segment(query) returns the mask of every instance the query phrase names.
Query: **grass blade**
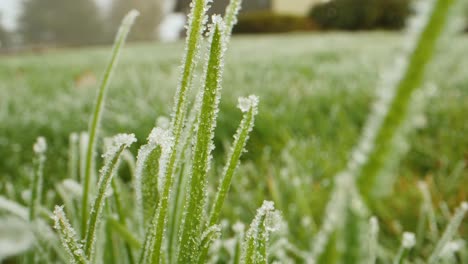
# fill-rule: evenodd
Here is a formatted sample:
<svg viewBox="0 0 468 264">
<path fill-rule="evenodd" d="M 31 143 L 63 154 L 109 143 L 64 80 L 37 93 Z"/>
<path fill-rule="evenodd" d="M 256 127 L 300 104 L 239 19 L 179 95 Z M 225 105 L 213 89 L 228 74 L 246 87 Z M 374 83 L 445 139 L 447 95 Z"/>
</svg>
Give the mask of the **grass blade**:
<svg viewBox="0 0 468 264">
<path fill-rule="evenodd" d="M 45 139 L 43 137 L 39 137 L 33 147 L 36 157 L 34 162 L 35 167 L 31 189 L 31 197 L 29 211 L 29 220 L 33 220 L 36 218 L 37 212 L 41 202 L 43 181 L 43 171 L 45 159 L 45 153 L 47 146 Z"/>
<path fill-rule="evenodd" d="M 258 112 L 258 97 L 252 95 L 247 98 L 239 98 L 239 104 L 238 106 L 244 114 L 241 122 L 234 138 L 233 148 L 232 148 L 228 158 L 228 162 L 223 171 L 223 175 L 221 180 L 219 186 L 208 224 L 210 226 L 216 224 L 219 220 L 220 213 L 231 184 L 232 178 L 236 169 L 240 162 L 241 155 L 244 151 L 245 146 L 249 137 L 249 133 L 253 130 L 255 116 Z"/>
<path fill-rule="evenodd" d="M 442 257 L 441 254 L 446 245 L 449 243 L 457 231 L 458 228 L 462 222 L 465 215 L 468 211 L 468 202 L 463 202 L 460 206 L 456 211 L 454 215 L 450 221 L 443 234 L 439 241 L 437 243 L 431 255 L 428 260 L 428 264 L 437 263 L 440 258 Z"/>
<path fill-rule="evenodd" d="M 175 97 L 175 102 L 171 124 L 173 140 L 170 156 L 167 163 L 167 168 L 165 172 L 163 190 L 159 200 L 156 212 L 154 214 L 154 224 L 155 233 L 151 243 L 152 248 L 151 253 L 153 261 L 153 263 L 159 263 L 159 258 L 161 254 L 161 246 L 166 227 L 168 206 L 173 179 L 173 175 L 178 154 L 177 146 L 180 140 L 187 109 L 187 94 L 191 86 L 194 74 L 194 70 L 197 63 L 205 22 L 206 24 L 206 13 L 208 0 L 195 0 L 192 4 L 191 11 L 189 17 L 188 29 L 186 45 L 186 52 L 183 59 L 182 77 L 177 91 Z M 144 261 L 145 257 L 149 251 L 144 249 L 141 260 Z"/>
<path fill-rule="evenodd" d="M 268 201 L 264 201 L 262 206 L 258 209 L 255 217 L 247 232 L 243 247 L 242 263 L 249 264 L 265 264 L 268 262 L 267 249 L 267 245 L 270 233 L 277 230 L 281 221 L 279 213 L 275 210 L 273 202 Z"/>
<path fill-rule="evenodd" d="M 59 206 L 56 206 L 54 212 L 54 216 L 53 218 L 55 223 L 54 228 L 58 231 L 59 235 L 61 241 L 63 246 L 66 250 L 70 256 L 70 263 L 84 264 L 89 263 L 86 258 L 83 249 L 83 245 L 77 240 L 75 231 L 70 224 L 63 211 L 63 207 Z"/>
<path fill-rule="evenodd" d="M 395 141 L 403 131 L 404 124 L 408 117 L 408 113 L 411 106 L 413 95 L 422 84 L 427 66 L 434 53 L 437 42 L 445 25 L 450 9 L 455 1 L 453 0 L 435 0 L 434 4 L 428 6 L 431 13 L 429 15 L 428 20 L 421 32 L 413 50 L 409 57 L 406 67 L 396 85 L 395 90 L 393 95 L 385 95 L 391 99 L 376 107 L 375 115 L 382 115 L 380 124 L 374 122 L 375 118 L 371 116 L 365 129 L 369 129 L 373 126 L 375 130 L 370 144 L 371 148 L 362 148 L 362 154 L 368 158 L 363 162 L 359 162 L 361 167 L 361 172 L 359 173 L 358 184 L 364 198 L 369 202 L 369 195 L 374 196 L 384 193 L 382 190 L 387 189 L 389 181 L 382 179 L 381 174 L 390 164 L 392 153 L 402 144 L 395 144 Z M 363 137 L 369 137 L 368 133 L 363 133 Z M 383 184 L 385 188 L 375 188 Z M 363 142 L 369 140 L 363 138 Z M 420 3 L 425 5 L 429 3 Z"/>
<path fill-rule="evenodd" d="M 122 152 L 137 140 L 134 135 L 122 134 L 118 134 L 112 140 L 112 144 L 108 149 L 104 155 L 105 161 L 104 165 L 100 173 L 100 177 L 98 185 L 98 191 L 92 207 L 87 226 L 84 251 L 89 260 L 93 260 L 94 246 L 96 239 L 97 225 L 102 216 L 101 216 L 106 197 L 106 193 L 111 183 L 114 172 L 118 166 L 118 162 Z"/>
<path fill-rule="evenodd" d="M 81 223 L 82 233 L 83 237 L 85 234 L 88 216 L 88 201 L 91 176 L 94 170 L 94 159 L 96 151 L 96 143 L 101 119 L 104 108 L 105 98 L 108 87 L 114 70 L 117 64 L 118 59 L 127 36 L 133 23 L 138 15 L 138 11 L 132 9 L 124 19 L 120 28 L 119 29 L 113 49 L 110 61 L 105 72 L 99 89 L 94 108 L 93 114 L 90 121 L 88 132 L 89 137 L 86 157 L 83 183 L 82 210 L 81 215 L 82 219 Z"/>
<path fill-rule="evenodd" d="M 202 218 L 205 202 L 207 175 L 211 158 L 211 152 L 214 148 L 213 144 L 214 130 L 216 123 L 216 117 L 219 103 L 223 66 L 223 58 L 225 50 L 224 29 L 224 23 L 220 17 L 214 17 L 213 26 L 211 33 L 211 39 L 210 52 L 206 69 L 206 75 L 201 107 L 198 120 L 198 129 L 193 154 L 192 172 L 186 204 L 185 218 L 183 222 L 178 259 L 178 263 L 193 263 L 197 261 L 199 252 L 198 248 L 200 241 Z"/>
</svg>

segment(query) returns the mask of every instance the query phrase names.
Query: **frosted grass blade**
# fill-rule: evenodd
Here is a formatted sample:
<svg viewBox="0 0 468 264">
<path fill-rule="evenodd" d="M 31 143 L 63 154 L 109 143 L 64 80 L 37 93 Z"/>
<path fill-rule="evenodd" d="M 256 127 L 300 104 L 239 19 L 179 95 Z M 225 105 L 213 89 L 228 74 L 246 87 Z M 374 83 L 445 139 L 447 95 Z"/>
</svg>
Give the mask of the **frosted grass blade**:
<svg viewBox="0 0 468 264">
<path fill-rule="evenodd" d="M 243 251 L 241 263 L 248 264 L 265 264 L 268 262 L 267 249 L 267 244 L 269 239 L 270 233 L 276 231 L 279 227 L 281 219 L 278 211 L 275 212 L 274 203 L 269 201 L 264 201 L 263 205 L 258 209 L 255 217 L 246 234 L 243 246 Z"/>
<path fill-rule="evenodd" d="M 121 155 L 125 148 L 127 148 L 137 140 L 133 134 L 120 134 L 115 136 L 112 140 L 111 146 L 109 146 L 105 154 L 103 155 L 105 160 L 104 165 L 100 172 L 100 176 L 98 184 L 98 192 L 92 206 L 87 226 L 84 251 L 89 260 L 93 260 L 94 249 L 94 245 L 96 241 L 96 237 L 97 227 L 102 217 L 102 211 L 105 203 L 106 193 L 111 183 L 115 171 L 118 166 L 118 162 Z"/>
<path fill-rule="evenodd" d="M 438 262 L 442 256 L 442 252 L 445 247 L 453 238 L 456 233 L 458 228 L 461 224 L 465 215 L 468 211 L 468 202 L 463 202 L 460 206 L 456 211 L 454 215 L 450 221 L 443 234 L 439 241 L 437 243 L 433 251 L 428 260 L 428 264 L 438 263 Z"/>
<path fill-rule="evenodd" d="M 377 182 L 389 182 L 381 179 L 380 175 L 387 166 L 389 156 L 395 149 L 395 140 L 402 131 L 402 127 L 408 117 L 408 114 L 413 95 L 423 83 L 425 71 L 434 53 L 437 42 L 441 35 L 450 10 L 456 0 L 434 0 L 429 18 L 424 26 L 412 52 L 409 57 L 406 67 L 396 86 L 392 99 L 388 103 L 386 113 L 383 117 L 381 124 L 376 126 L 375 137 L 371 144 L 373 148 L 366 150 L 368 159 L 362 165 L 362 169 L 358 178 L 358 184 L 364 199 L 369 202 L 370 196 L 381 195 L 382 188 L 376 188 Z M 367 123 L 371 124 L 372 116 Z"/>
<path fill-rule="evenodd" d="M 186 209 L 182 228 L 178 260 L 179 263 L 193 263 L 197 261 L 199 252 L 198 248 L 200 240 L 203 212 L 205 206 L 206 196 L 206 188 L 207 174 L 209 169 L 211 157 L 211 152 L 214 148 L 212 140 L 213 140 L 221 88 L 222 74 L 224 65 L 223 58 L 225 50 L 224 30 L 224 23 L 221 18 L 215 16 L 211 33 L 210 51 L 205 74 L 205 81 L 201 107 L 198 120 L 198 127 L 193 154 L 192 172 L 186 204 Z"/>
<path fill-rule="evenodd" d="M 216 224 L 219 220 L 220 213 L 231 184 L 232 178 L 236 169 L 240 162 L 240 157 L 245 150 L 245 146 L 249 137 L 249 134 L 253 129 L 255 117 L 258 112 L 258 104 L 259 100 L 257 96 L 252 95 L 247 98 L 239 98 L 239 102 L 238 106 L 244 114 L 241 122 L 234 138 L 233 146 L 228 157 L 228 161 L 223 171 L 223 175 L 219 185 L 218 189 L 208 224 L 210 226 Z"/>
<path fill-rule="evenodd" d="M 68 253 L 70 257 L 70 263 L 84 264 L 89 263 L 86 258 L 83 250 L 83 246 L 76 237 L 76 233 L 70 224 L 63 211 L 63 207 L 59 206 L 56 206 L 54 212 L 54 216 L 53 218 L 55 223 L 54 228 L 58 231 L 60 239 L 64 248 L 65 248 Z"/>
<path fill-rule="evenodd" d="M 84 236 L 87 228 L 88 210 L 88 201 L 91 176 L 94 170 L 94 161 L 96 150 L 96 143 L 98 135 L 98 132 L 104 107 L 106 93 L 120 54 L 125 41 L 131 27 L 139 13 L 135 10 L 131 10 L 123 20 L 122 24 L 117 34 L 110 61 L 104 74 L 98 93 L 95 104 L 93 113 L 89 125 L 88 133 L 89 137 L 86 156 L 84 176 L 82 184 L 83 184 L 83 189 L 81 219 L 82 236 Z"/>
<path fill-rule="evenodd" d="M 157 210 L 155 210 L 152 226 L 154 226 L 155 234 L 151 240 L 152 242 L 145 240 L 145 244 L 148 242 L 147 246 L 152 246 L 151 250 L 144 249 L 141 260 L 142 262 L 148 254 L 152 255 L 153 263 L 159 263 L 159 259 L 161 254 L 161 247 L 166 227 L 168 206 L 170 197 L 170 192 L 172 185 L 176 162 L 178 155 L 178 147 L 180 140 L 187 109 L 187 94 L 191 86 L 194 74 L 194 70 L 197 63 L 202 38 L 202 34 L 205 28 L 206 18 L 205 14 L 208 8 L 208 4 L 209 0 L 195 0 L 191 5 L 192 7 L 189 15 L 188 30 L 186 44 L 186 51 L 183 60 L 182 76 L 175 97 L 175 103 L 172 116 L 171 125 L 173 141 L 171 147 L 172 151 L 168 160 L 164 178 L 163 190 L 158 203 Z"/>
<path fill-rule="evenodd" d="M 33 179 L 31 187 L 31 198 L 29 206 L 29 220 L 33 221 L 36 217 L 41 202 L 43 181 L 43 171 L 45 159 L 45 154 L 47 147 L 46 141 L 43 137 L 39 137 L 33 147 L 34 152 L 36 156 L 34 162 L 35 171 L 34 169 Z"/>
</svg>

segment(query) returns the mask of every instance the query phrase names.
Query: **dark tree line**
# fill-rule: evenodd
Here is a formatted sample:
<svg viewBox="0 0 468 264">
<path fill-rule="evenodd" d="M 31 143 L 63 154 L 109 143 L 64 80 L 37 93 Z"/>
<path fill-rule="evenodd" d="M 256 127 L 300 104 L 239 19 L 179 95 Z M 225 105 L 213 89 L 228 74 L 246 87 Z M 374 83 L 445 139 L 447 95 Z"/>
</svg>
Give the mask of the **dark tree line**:
<svg viewBox="0 0 468 264">
<path fill-rule="evenodd" d="M 99 9 L 94 0 L 24 0 L 22 8 L 22 13 L 18 22 L 18 32 L 25 44 L 66 45 L 79 45 L 109 43 L 113 41 L 115 34 L 122 19 L 127 12 L 134 8 L 140 11 L 140 15 L 130 37 L 134 40 L 150 40 L 154 38 L 156 29 L 161 17 L 160 8 L 160 4 L 162 0 L 113 0 L 110 10 L 103 12 Z"/>
</svg>

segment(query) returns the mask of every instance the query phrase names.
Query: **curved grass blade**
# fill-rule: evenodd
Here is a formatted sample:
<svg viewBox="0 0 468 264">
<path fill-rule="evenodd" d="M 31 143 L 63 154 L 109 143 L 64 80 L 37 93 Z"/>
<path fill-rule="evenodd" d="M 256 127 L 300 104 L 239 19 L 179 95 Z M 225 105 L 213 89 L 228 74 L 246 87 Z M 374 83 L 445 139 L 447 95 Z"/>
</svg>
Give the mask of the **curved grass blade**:
<svg viewBox="0 0 468 264">
<path fill-rule="evenodd" d="M 200 250 L 204 252 L 208 252 L 209 248 L 210 247 L 212 242 L 218 239 L 221 235 L 221 227 L 218 225 L 215 225 L 211 226 L 205 230 L 201 237 Z M 207 263 L 206 256 L 207 255 L 203 256 L 200 256 L 197 263 L 202 264 Z"/>
<path fill-rule="evenodd" d="M 83 184 L 82 209 L 81 214 L 82 220 L 81 222 L 82 236 L 84 236 L 87 229 L 88 209 L 88 201 L 91 176 L 94 169 L 94 159 L 96 151 L 96 143 L 101 119 L 104 108 L 105 98 L 106 94 L 112 75 L 117 63 L 120 53 L 131 27 L 139 13 L 135 10 L 131 10 L 125 17 L 117 34 L 110 61 L 105 72 L 99 89 L 94 108 L 94 111 L 89 124 L 88 133 L 89 137 L 85 165 Z"/>
<path fill-rule="evenodd" d="M 229 40 L 230 36 L 232 33 L 233 28 L 237 23 L 238 22 L 237 17 L 242 5 L 242 0 L 231 0 L 226 8 L 224 19 L 226 26 L 226 30 L 225 32 L 227 41 Z"/>
<path fill-rule="evenodd" d="M 183 222 L 178 259 L 178 263 L 193 263 L 197 261 L 199 252 L 198 248 L 200 240 L 203 212 L 205 206 L 206 194 L 206 187 L 207 175 L 211 158 L 211 152 L 214 148 L 212 140 L 213 140 L 220 95 L 222 75 L 224 65 L 223 58 L 225 50 L 224 30 L 224 23 L 221 18 L 215 16 L 211 33 L 211 39 L 210 52 L 206 69 L 205 80 L 201 107 L 198 120 L 198 127 L 193 154 L 192 172 L 186 204 L 185 218 Z"/>
<path fill-rule="evenodd" d="M 75 231 L 70 224 L 63 211 L 63 207 L 59 206 L 56 206 L 54 212 L 54 216 L 53 218 L 55 223 L 54 228 L 58 231 L 60 239 L 64 248 L 65 248 L 68 253 L 70 257 L 70 263 L 84 264 L 89 263 L 87 260 L 83 250 L 83 245 L 77 240 Z"/>
<path fill-rule="evenodd" d="M 111 183 L 115 171 L 118 166 L 118 162 L 121 155 L 125 148 L 127 148 L 137 140 L 133 134 L 118 134 L 112 140 L 112 144 L 108 149 L 104 155 L 105 161 L 104 165 L 100 172 L 100 178 L 98 184 L 98 191 L 92 207 L 87 226 L 84 251 L 89 260 L 93 260 L 94 246 L 96 239 L 97 226 L 102 217 L 101 214 L 105 203 L 106 193 Z"/>
</svg>

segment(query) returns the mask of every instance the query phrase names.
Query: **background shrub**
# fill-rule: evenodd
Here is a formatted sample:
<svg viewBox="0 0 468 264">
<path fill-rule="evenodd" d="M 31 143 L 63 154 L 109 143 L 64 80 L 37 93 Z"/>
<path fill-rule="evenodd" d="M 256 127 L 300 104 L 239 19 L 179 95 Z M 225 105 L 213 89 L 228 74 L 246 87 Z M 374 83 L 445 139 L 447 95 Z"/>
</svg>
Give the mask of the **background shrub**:
<svg viewBox="0 0 468 264">
<path fill-rule="evenodd" d="M 405 24 L 406 19 L 411 12 L 410 4 L 411 0 L 334 0 L 329 2 L 314 6 L 309 13 L 309 17 L 318 24 L 321 28 L 328 29 L 360 30 L 367 29 L 401 29 Z"/>
<path fill-rule="evenodd" d="M 298 16 L 290 15 L 286 15 L 276 14 L 272 12 L 252 12 L 246 14 L 240 15 L 238 23 L 234 29 L 234 33 L 275 33 L 297 31 L 301 31 L 312 30 L 316 28 L 315 24 L 307 18 Z"/>
</svg>

